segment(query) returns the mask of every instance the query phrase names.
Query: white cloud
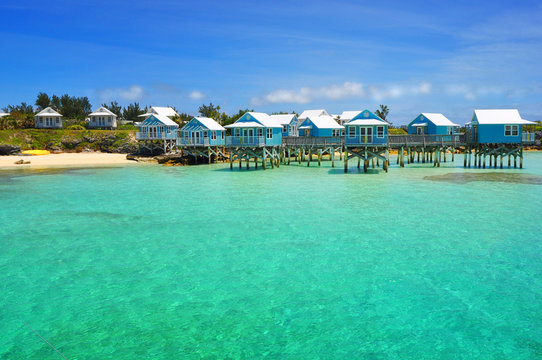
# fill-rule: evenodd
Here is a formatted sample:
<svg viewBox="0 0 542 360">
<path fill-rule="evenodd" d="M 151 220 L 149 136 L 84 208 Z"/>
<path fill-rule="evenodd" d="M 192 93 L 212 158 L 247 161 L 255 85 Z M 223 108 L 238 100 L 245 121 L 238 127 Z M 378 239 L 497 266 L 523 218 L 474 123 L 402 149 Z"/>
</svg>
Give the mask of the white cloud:
<svg viewBox="0 0 542 360">
<path fill-rule="evenodd" d="M 252 104 L 257 105 L 281 103 L 290 103 L 303 104 L 310 103 L 316 100 L 337 100 L 350 98 L 369 99 L 380 100 L 392 98 L 396 98 L 409 95 L 422 95 L 430 93 L 432 87 L 430 83 L 424 82 L 414 86 L 394 85 L 381 86 L 371 85 L 365 89 L 362 83 L 350 82 L 346 82 L 342 84 L 331 84 L 333 85 L 318 88 L 308 87 L 303 87 L 298 90 L 284 89 L 280 89 L 272 91 L 260 97 L 256 97 L 252 98 Z"/>
<path fill-rule="evenodd" d="M 108 88 L 98 91 L 99 95 L 104 101 L 111 100 L 115 100 L 120 99 L 118 100 L 133 101 L 139 101 L 143 97 L 144 93 L 143 87 L 136 85 L 132 85 L 127 88 Z"/>
<path fill-rule="evenodd" d="M 508 92 L 504 88 L 495 86 L 483 86 L 475 87 L 463 84 L 452 84 L 445 88 L 445 92 L 449 95 L 456 96 L 461 96 L 468 100 L 474 100 L 480 97 L 486 97 L 498 95 L 501 95 Z"/>
<path fill-rule="evenodd" d="M 190 91 L 189 98 L 193 100 L 198 100 L 202 99 L 206 97 L 206 96 L 207 95 L 202 92 L 195 90 L 191 92 Z"/>
</svg>

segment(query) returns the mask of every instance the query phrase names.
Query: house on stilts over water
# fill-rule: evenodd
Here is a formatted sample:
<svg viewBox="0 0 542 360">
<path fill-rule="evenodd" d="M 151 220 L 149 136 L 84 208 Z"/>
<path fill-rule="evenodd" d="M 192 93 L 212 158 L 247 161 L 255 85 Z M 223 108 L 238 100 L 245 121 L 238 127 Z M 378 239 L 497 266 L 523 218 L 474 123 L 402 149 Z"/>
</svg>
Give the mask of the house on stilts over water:
<svg viewBox="0 0 542 360">
<path fill-rule="evenodd" d="M 177 146 L 182 150 L 183 155 L 190 155 L 194 156 L 197 162 L 198 157 L 207 158 L 210 164 L 212 161 L 212 157 L 226 157 L 224 150 L 225 142 L 226 129 L 213 119 L 205 117 L 195 117 L 191 120 L 179 130 Z"/>
<path fill-rule="evenodd" d="M 260 160 L 264 169 L 266 168 L 269 160 L 272 167 L 279 166 L 279 150 L 282 144 L 282 126 L 265 113 L 255 112 L 247 112 L 234 123 L 226 126 L 231 132 L 230 136 L 226 136 L 226 146 L 230 151 L 230 168 L 233 167 L 232 162 L 238 159 L 240 169 L 243 160 L 245 160 L 247 168 L 249 168 L 249 161 L 253 159 L 256 168 Z"/>
<path fill-rule="evenodd" d="M 135 125 L 137 127 L 136 136 L 140 150 L 143 149 L 147 150 L 151 153 L 158 151 L 162 151 L 166 153 L 172 152 L 176 150 L 177 140 L 179 125 L 168 117 L 168 116 L 160 114 L 151 114 L 142 122 Z"/>
<path fill-rule="evenodd" d="M 500 168 L 502 168 L 504 159 L 508 156 L 508 166 L 511 167 L 511 159 L 514 158 L 514 167 L 517 167 L 517 158 L 521 159 L 518 167 L 523 168 L 523 148 L 524 144 L 532 144 L 535 140 L 535 122 L 522 119 L 517 109 L 489 109 L 487 110 L 475 110 L 471 121 L 466 124 L 467 132 L 467 145 L 465 151 L 465 166 L 471 167 L 472 156 L 474 159 L 474 167 L 482 168 L 486 168 L 486 159 L 489 158 L 489 167 L 497 168 L 497 162 L 500 158 Z"/>
</svg>

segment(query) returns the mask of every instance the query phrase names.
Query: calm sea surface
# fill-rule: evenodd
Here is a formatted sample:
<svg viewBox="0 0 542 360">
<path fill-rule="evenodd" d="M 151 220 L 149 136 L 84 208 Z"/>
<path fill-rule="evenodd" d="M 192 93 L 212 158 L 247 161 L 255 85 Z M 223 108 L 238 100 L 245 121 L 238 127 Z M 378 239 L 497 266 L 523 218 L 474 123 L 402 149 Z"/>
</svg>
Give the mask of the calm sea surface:
<svg viewBox="0 0 542 360">
<path fill-rule="evenodd" d="M 517 359 L 542 359 L 542 153 L 527 153 L 523 170 L 462 169 L 462 156 L 435 169 L 430 165 L 414 164 L 402 169 L 394 165 L 387 174 L 380 170 L 362 174 L 353 166 L 350 174 L 343 174 L 341 161 L 334 170 L 327 161 L 321 168 L 293 165 L 271 170 L 230 170 L 227 164 L 180 167 L 142 166 L 29 173 L 4 171 L 0 176 L 0 359 L 62 359 L 24 324 L 24 320 L 69 359 Z"/>
</svg>

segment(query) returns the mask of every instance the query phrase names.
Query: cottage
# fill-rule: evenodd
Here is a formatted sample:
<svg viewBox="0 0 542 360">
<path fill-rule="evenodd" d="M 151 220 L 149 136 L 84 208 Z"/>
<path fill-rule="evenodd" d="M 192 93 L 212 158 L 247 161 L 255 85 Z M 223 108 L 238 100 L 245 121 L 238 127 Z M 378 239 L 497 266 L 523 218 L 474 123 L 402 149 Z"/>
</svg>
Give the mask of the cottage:
<svg viewBox="0 0 542 360">
<path fill-rule="evenodd" d="M 117 115 L 105 107 L 103 105 L 94 112 L 89 115 L 89 125 L 88 123 L 89 128 L 104 128 L 113 129 L 117 128 Z"/>
<path fill-rule="evenodd" d="M 139 117 L 143 117 L 146 118 L 153 114 L 156 115 L 162 115 L 167 117 L 171 119 L 179 114 L 172 108 L 170 107 L 154 107 L 154 106 L 149 109 L 147 113 L 139 115 Z"/>
<path fill-rule="evenodd" d="M 225 145 L 225 135 L 226 129 L 213 119 L 205 117 L 195 117 L 180 129 L 178 141 L 179 145 L 208 146 L 220 146 Z"/>
<path fill-rule="evenodd" d="M 299 128 L 299 132 L 300 136 L 323 137 L 339 137 L 344 135 L 344 126 L 338 124 L 331 116 L 327 115 L 321 116 L 310 116 L 305 120 L 304 120 Z"/>
<path fill-rule="evenodd" d="M 320 109 L 316 110 L 307 110 L 303 111 L 301 115 L 297 118 L 302 122 L 304 121 L 309 117 L 328 116 L 330 116 L 329 115 L 325 109 Z"/>
<path fill-rule="evenodd" d="M 459 128 L 458 124 L 452 122 L 442 114 L 438 113 L 422 113 L 413 120 L 408 126 L 408 134 L 427 135 L 451 135 L 456 134 Z"/>
<path fill-rule="evenodd" d="M 176 140 L 177 136 L 178 124 L 173 121 L 164 115 L 158 114 L 152 114 L 142 122 L 135 125 L 140 129 L 136 134 L 136 139 L 141 140 Z"/>
<path fill-rule="evenodd" d="M 346 136 L 345 143 L 348 145 L 361 145 L 365 144 L 370 145 L 374 145 L 387 144 L 388 140 L 388 125 L 390 124 L 383 120 L 372 112 L 368 110 L 364 110 L 353 117 L 350 121 L 345 124 L 346 132 Z"/>
<path fill-rule="evenodd" d="M 278 146 L 282 144 L 282 126 L 277 124 L 268 114 L 256 112 L 247 112 L 233 124 L 225 126 L 227 129 L 231 129 L 232 134 L 226 138 L 226 145 L 239 146 Z"/>
<path fill-rule="evenodd" d="M 282 137 L 293 136 L 299 136 L 299 120 L 296 114 L 277 114 L 275 115 L 270 115 L 270 118 L 276 122 L 276 123 L 282 127 Z"/>
<path fill-rule="evenodd" d="M 343 111 L 343 113 L 339 116 L 338 121 L 339 124 L 344 126 L 344 125 L 355 117 L 362 112 L 361 110 L 357 110 L 355 111 Z"/>
<path fill-rule="evenodd" d="M 62 115 L 57 112 L 50 107 L 47 107 L 35 115 L 34 120 L 35 128 L 63 128 Z"/>
<path fill-rule="evenodd" d="M 479 143 L 487 143 L 516 144 L 534 142 L 534 131 L 536 123 L 522 119 L 517 109 L 492 109 L 490 110 L 475 110 L 471 122 L 467 124 L 471 142 Z"/>
</svg>

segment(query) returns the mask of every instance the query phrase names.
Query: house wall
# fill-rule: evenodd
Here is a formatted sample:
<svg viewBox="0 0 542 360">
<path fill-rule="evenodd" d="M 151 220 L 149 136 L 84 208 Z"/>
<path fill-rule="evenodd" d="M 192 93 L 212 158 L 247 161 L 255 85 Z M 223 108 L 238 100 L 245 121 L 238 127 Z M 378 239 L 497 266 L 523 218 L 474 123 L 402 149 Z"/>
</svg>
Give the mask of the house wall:
<svg viewBox="0 0 542 360">
<path fill-rule="evenodd" d="M 359 139 L 360 133 L 360 127 L 368 128 L 372 128 L 372 140 L 371 144 L 386 144 L 388 141 L 388 126 L 384 126 L 384 134 L 382 138 L 377 137 L 377 126 L 369 126 L 353 125 L 349 125 L 351 126 L 346 125 L 346 144 L 351 143 L 357 143 L 355 139 Z M 351 127 L 355 128 L 355 136 L 351 138 L 350 131 Z"/>
<path fill-rule="evenodd" d="M 117 126 L 117 117 L 115 116 L 89 116 L 89 125 L 87 125 L 91 128 L 116 128 Z M 100 123 L 100 118 L 102 118 L 102 123 Z"/>
<path fill-rule="evenodd" d="M 518 125 L 518 132 L 517 136 L 505 136 L 505 124 L 486 124 L 484 125 L 478 125 L 478 143 L 521 143 L 521 139 L 522 125 Z"/>
<path fill-rule="evenodd" d="M 303 129 L 299 129 L 299 136 L 323 137 L 332 137 L 333 135 L 333 129 L 321 129 L 315 126 L 313 122 L 308 118 L 299 125 L 300 126 L 312 126 L 312 128 L 308 136 L 308 130 Z M 343 129 L 338 129 L 339 131 L 343 131 Z"/>
<path fill-rule="evenodd" d="M 193 119 L 179 130 L 179 138 L 185 141 L 192 141 L 194 133 L 199 133 L 199 138 L 203 140 L 204 138 L 208 139 L 209 145 L 214 146 L 220 146 L 225 144 L 225 130 L 210 130 L 199 121 L 197 119 Z M 216 139 L 212 140 L 212 131 L 216 132 Z"/>
<path fill-rule="evenodd" d="M 63 126 L 62 117 L 54 116 L 35 116 L 34 121 L 35 128 L 62 128 Z"/>
</svg>

